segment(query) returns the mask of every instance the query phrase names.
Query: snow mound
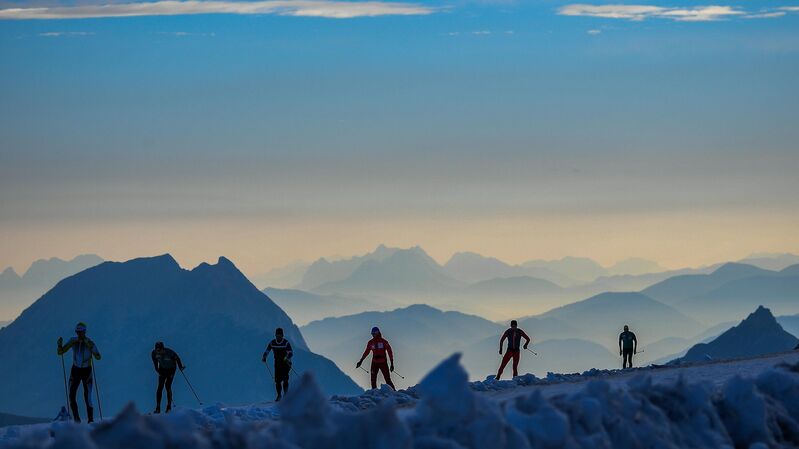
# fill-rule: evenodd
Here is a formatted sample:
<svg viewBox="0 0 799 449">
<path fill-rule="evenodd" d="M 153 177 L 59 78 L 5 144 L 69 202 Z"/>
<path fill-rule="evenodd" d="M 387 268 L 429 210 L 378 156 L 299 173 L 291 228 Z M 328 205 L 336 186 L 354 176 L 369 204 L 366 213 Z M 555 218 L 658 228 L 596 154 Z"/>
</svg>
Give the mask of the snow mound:
<svg viewBox="0 0 799 449">
<path fill-rule="evenodd" d="M 523 449 L 664 448 L 754 448 L 799 447 L 799 365 L 782 364 L 753 378 L 734 377 L 718 387 L 710 383 L 693 383 L 682 377 L 673 382 L 655 383 L 645 370 L 620 388 L 598 377 L 570 394 L 547 398 L 534 389 L 519 389 L 519 393 L 503 403 L 475 391 L 476 386 L 501 389 L 545 380 L 523 375 L 511 381 L 470 383 L 457 354 L 440 363 L 413 389 L 397 393 L 384 389 L 353 397 L 326 398 L 312 375 L 306 373 L 279 406 L 225 407 L 217 404 L 201 410 L 178 409 L 172 414 L 160 416 L 140 415 L 131 405 L 116 417 L 91 427 L 64 422 L 0 429 L 0 447 L 18 449 L 120 448 L 125 449 L 197 448 L 212 449 L 271 447 L 283 449 L 316 448 L 424 449 L 505 448 Z"/>
</svg>

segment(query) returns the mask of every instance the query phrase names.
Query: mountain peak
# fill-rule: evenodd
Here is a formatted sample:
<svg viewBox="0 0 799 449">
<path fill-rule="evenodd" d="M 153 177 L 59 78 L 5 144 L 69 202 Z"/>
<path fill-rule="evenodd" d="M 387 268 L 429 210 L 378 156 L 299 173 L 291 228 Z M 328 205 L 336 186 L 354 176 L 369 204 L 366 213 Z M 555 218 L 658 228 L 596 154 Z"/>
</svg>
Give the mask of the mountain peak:
<svg viewBox="0 0 799 449">
<path fill-rule="evenodd" d="M 13 278 L 17 279 L 19 276 L 16 272 L 13 267 L 7 267 L 1 274 L 0 272 L 0 277 L 4 277 Z"/>
<path fill-rule="evenodd" d="M 769 309 L 761 305 L 738 325 L 731 328 L 709 343 L 701 343 L 693 346 L 680 361 L 696 361 L 709 359 L 726 359 L 740 357 L 748 357 L 789 350 L 793 348 L 799 340 L 782 328 Z"/>
<path fill-rule="evenodd" d="M 755 273 L 765 271 L 753 265 L 735 262 L 729 262 L 722 265 L 718 268 L 711 274 L 716 275 L 728 275 L 739 276 L 744 275 L 750 273 Z"/>
</svg>

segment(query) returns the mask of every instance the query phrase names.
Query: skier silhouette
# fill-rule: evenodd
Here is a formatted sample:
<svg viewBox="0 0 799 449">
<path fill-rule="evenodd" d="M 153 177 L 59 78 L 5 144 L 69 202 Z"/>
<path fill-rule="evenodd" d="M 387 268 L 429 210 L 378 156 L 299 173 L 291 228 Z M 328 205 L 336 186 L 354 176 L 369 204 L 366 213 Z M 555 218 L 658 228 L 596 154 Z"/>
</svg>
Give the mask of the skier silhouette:
<svg viewBox="0 0 799 449">
<path fill-rule="evenodd" d="M 387 340 L 383 339 L 380 331 L 378 327 L 373 327 L 371 333 L 373 338 L 368 342 L 360 360 L 356 364 L 356 368 L 360 368 L 364 359 L 368 356 L 369 352 L 373 352 L 370 370 L 371 378 L 371 389 L 377 388 L 376 384 L 378 371 L 381 372 L 387 385 L 396 391 L 390 375 L 394 370 L 393 350 Z M 386 353 L 390 361 L 390 366 L 387 364 Z"/>
<path fill-rule="evenodd" d="M 499 354 L 503 353 L 503 343 L 506 338 L 508 341 L 508 346 L 495 379 L 499 380 L 505 367 L 512 358 L 513 361 L 512 368 L 514 377 L 518 375 L 518 366 L 520 358 L 521 344 L 521 340 L 523 337 L 526 341 L 522 349 L 527 349 L 531 339 L 523 330 L 517 328 L 517 320 L 512 320 L 510 324 L 510 328 L 505 331 L 500 339 L 499 348 Z"/>
<path fill-rule="evenodd" d="M 160 414 L 163 389 L 166 387 L 167 395 L 167 400 L 166 413 L 170 412 L 173 404 L 172 385 L 178 367 L 182 372 L 185 368 L 179 356 L 171 349 L 165 347 L 163 342 L 157 342 L 154 349 L 151 353 L 151 358 L 155 369 L 158 374 L 158 385 L 156 395 L 156 407 L 154 411 L 155 414 Z"/>
<path fill-rule="evenodd" d="M 71 349 L 73 353 L 73 363 L 69 378 L 69 400 L 73 418 L 75 422 L 81 422 L 76 398 L 78 387 L 82 382 L 84 399 L 87 411 L 87 422 L 93 422 L 93 412 L 92 389 L 93 385 L 92 366 L 92 358 L 100 360 L 101 356 L 95 343 L 86 336 L 87 325 L 80 321 L 76 326 L 75 331 L 77 336 L 69 339 L 66 344 L 63 344 L 63 338 L 59 337 L 57 341 L 57 355 L 62 355 Z"/>
<path fill-rule="evenodd" d="M 293 352 L 290 342 L 284 338 L 284 332 L 282 328 L 276 328 L 275 333 L 275 339 L 271 340 L 262 356 L 262 362 L 266 363 L 267 355 L 274 350 L 274 375 L 275 387 L 277 395 L 274 402 L 279 402 L 284 394 L 288 393 L 289 385 L 289 374 L 291 367 Z"/>
<path fill-rule="evenodd" d="M 620 354 L 623 358 L 623 369 L 628 366 L 632 369 L 632 356 L 637 353 L 637 339 L 634 333 L 629 330 L 629 326 L 625 325 L 624 330 L 619 336 L 619 344 Z"/>
</svg>

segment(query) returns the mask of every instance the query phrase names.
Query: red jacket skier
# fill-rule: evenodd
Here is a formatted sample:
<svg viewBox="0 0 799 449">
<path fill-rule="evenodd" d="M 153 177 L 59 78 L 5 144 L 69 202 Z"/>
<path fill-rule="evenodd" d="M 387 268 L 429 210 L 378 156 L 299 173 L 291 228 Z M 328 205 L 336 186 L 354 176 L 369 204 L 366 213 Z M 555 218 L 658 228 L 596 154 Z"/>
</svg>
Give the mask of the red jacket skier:
<svg viewBox="0 0 799 449">
<path fill-rule="evenodd" d="M 511 320 L 511 326 L 502 336 L 500 340 L 499 353 L 502 354 L 503 343 L 506 338 L 508 341 L 508 345 L 507 350 L 503 358 L 495 380 L 499 380 L 504 369 L 512 357 L 513 360 L 513 377 L 518 376 L 518 365 L 520 357 L 521 345 L 521 339 L 524 338 L 526 340 L 523 347 L 526 350 L 531 340 L 531 338 L 522 330 L 517 328 L 517 320 Z"/>
<path fill-rule="evenodd" d="M 376 383 L 378 371 L 382 372 L 385 381 L 392 389 L 396 390 L 389 373 L 394 371 L 393 351 L 388 341 L 383 338 L 378 327 L 373 327 L 371 333 L 373 338 L 368 342 L 365 350 L 362 355 L 361 359 L 356 363 L 356 368 L 360 368 L 364 359 L 368 356 L 369 352 L 372 352 L 372 357 L 370 373 L 371 375 L 371 385 L 372 389 L 377 388 Z M 390 363 L 390 368 L 388 364 L 386 354 Z"/>
</svg>

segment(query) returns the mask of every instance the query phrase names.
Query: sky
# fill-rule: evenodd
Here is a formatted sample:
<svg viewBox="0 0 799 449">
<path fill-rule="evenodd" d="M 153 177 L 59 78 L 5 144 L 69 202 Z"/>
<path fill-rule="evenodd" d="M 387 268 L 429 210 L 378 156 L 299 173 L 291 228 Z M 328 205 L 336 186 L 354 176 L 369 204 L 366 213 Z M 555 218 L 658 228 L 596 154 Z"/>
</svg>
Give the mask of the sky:
<svg viewBox="0 0 799 449">
<path fill-rule="evenodd" d="M 799 252 L 799 82 L 799 3 L 795 0 L 689 2 L 660 0 L 586 3 L 563 1 L 336 1 L 318 0 L 113 2 L 72 0 L 0 0 L 0 264 L 22 271 L 36 258 L 94 253 L 115 260 L 170 252 L 187 267 L 225 255 L 251 275 L 298 260 L 365 253 L 378 245 L 421 246 L 442 263 L 455 251 L 474 251 L 515 262 L 585 255 L 608 265 L 628 257 L 644 257 L 673 268 L 742 258 L 753 252 Z"/>
</svg>

